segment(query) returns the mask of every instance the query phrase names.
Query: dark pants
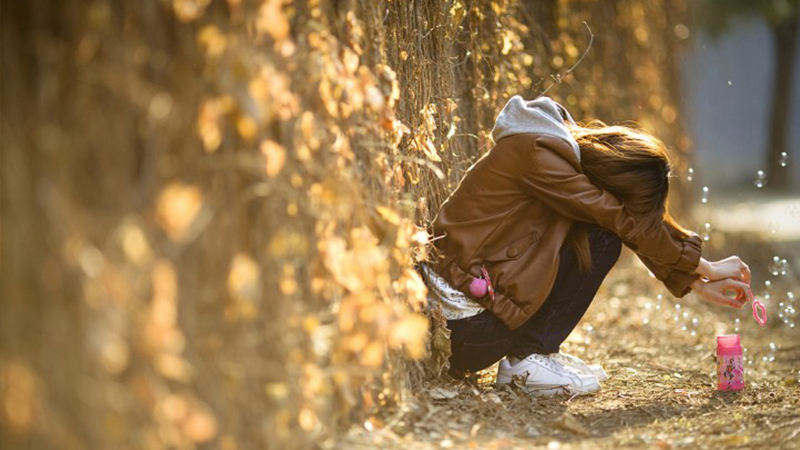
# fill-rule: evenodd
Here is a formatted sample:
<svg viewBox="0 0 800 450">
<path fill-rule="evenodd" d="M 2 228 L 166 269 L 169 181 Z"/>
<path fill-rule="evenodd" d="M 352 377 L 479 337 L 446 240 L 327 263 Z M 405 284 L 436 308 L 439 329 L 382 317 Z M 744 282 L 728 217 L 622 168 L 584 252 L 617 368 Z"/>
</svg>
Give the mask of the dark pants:
<svg viewBox="0 0 800 450">
<path fill-rule="evenodd" d="M 584 273 L 579 270 L 577 257 L 571 246 L 566 244 L 561 248 L 557 275 L 553 288 L 539 310 L 520 327 L 512 331 L 492 313 L 486 310 L 475 316 L 447 321 L 451 334 L 450 374 L 458 378 L 463 372 L 483 370 L 507 355 L 523 358 L 533 353 L 544 354 L 557 353 L 560 346 L 576 326 L 590 305 L 603 280 L 618 259 L 621 251 L 621 240 L 611 232 L 595 225 L 575 224 L 587 228 L 593 265 L 590 272 Z"/>
</svg>

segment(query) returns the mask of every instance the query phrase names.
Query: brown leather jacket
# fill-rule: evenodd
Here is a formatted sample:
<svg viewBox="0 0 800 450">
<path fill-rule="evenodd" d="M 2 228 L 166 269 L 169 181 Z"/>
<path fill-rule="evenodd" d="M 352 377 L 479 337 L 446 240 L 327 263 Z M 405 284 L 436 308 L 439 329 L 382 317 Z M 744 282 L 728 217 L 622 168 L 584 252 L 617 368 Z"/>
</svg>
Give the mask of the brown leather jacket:
<svg viewBox="0 0 800 450">
<path fill-rule="evenodd" d="M 674 296 L 682 297 L 692 290 L 689 286 L 699 275 L 693 273 L 700 261 L 702 240 L 695 232 L 688 236 L 661 220 L 648 225 L 643 232 L 635 233 L 636 221 L 612 195 L 592 184 L 582 170 L 578 157 L 568 142 L 561 138 L 539 133 L 523 133 L 502 138 L 468 170 L 457 187 L 442 205 L 429 229 L 439 253 L 430 264 L 447 282 L 494 313 L 511 329 L 519 327 L 538 310 L 548 295 L 555 280 L 560 249 L 573 223 L 577 221 L 595 223 L 614 232 L 634 252 Z M 478 299 L 470 295 L 469 285 L 474 278 L 481 278 L 481 266 L 485 267 L 496 291 L 493 302 L 488 295 Z"/>
</svg>

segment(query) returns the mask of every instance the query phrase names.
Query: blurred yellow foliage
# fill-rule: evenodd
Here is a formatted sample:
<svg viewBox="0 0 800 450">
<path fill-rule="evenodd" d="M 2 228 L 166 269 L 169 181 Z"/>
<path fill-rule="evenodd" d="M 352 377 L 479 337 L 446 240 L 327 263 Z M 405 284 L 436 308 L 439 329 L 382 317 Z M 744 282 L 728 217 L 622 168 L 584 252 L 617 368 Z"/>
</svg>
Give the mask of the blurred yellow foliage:
<svg viewBox="0 0 800 450">
<path fill-rule="evenodd" d="M 284 147 L 274 141 L 266 140 L 261 143 L 261 151 L 264 155 L 266 159 L 266 172 L 269 177 L 276 177 L 280 172 L 286 161 L 286 151 Z"/>
<path fill-rule="evenodd" d="M 39 408 L 37 395 L 40 387 L 35 373 L 24 360 L 12 360 L 2 359 L 0 366 L 0 393 L 2 393 L 2 411 L 3 423 L 12 433 L 23 435 L 28 432 L 32 425 Z"/>
<path fill-rule="evenodd" d="M 217 59 L 223 54 L 227 47 L 228 41 L 226 36 L 221 32 L 219 28 L 213 25 L 205 25 L 198 33 L 197 38 L 200 45 L 205 48 L 207 56 L 212 59 Z"/>
<path fill-rule="evenodd" d="M 166 186 L 159 195 L 156 208 L 156 216 L 159 223 L 169 237 L 176 241 L 181 241 L 187 238 L 192 224 L 203 206 L 203 198 L 200 189 L 196 186 L 189 185 L 177 180 Z"/>
<path fill-rule="evenodd" d="M 248 255 L 243 253 L 238 253 L 233 258 L 227 280 L 228 291 L 232 299 L 239 301 L 250 302 L 254 303 L 260 300 L 261 294 L 260 275 L 260 268 L 256 261 Z"/>
</svg>

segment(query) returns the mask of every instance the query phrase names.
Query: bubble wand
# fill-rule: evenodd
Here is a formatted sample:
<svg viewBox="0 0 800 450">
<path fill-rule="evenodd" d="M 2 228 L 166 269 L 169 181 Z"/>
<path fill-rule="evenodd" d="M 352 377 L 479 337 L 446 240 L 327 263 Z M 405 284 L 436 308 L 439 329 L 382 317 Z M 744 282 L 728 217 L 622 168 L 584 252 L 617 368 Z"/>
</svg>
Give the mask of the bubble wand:
<svg viewBox="0 0 800 450">
<path fill-rule="evenodd" d="M 752 309 L 753 317 L 760 326 L 765 326 L 767 322 L 767 312 L 765 307 L 762 302 L 757 299 L 753 296 Z"/>
</svg>

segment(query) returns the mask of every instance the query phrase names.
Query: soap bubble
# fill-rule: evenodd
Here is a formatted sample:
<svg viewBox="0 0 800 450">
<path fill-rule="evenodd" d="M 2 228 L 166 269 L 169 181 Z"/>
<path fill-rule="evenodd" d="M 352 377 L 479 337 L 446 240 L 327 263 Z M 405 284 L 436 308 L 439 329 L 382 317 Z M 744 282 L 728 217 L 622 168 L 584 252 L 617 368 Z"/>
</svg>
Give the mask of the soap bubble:
<svg viewBox="0 0 800 450">
<path fill-rule="evenodd" d="M 788 263 L 786 259 L 783 259 L 778 256 L 774 256 L 771 263 L 770 262 L 769 269 L 770 273 L 774 276 L 782 275 L 786 275 L 788 271 Z"/>
<path fill-rule="evenodd" d="M 770 222 L 768 225 L 769 230 L 770 234 L 774 235 L 777 234 L 780 228 L 779 224 L 778 224 L 774 222 Z"/>
<path fill-rule="evenodd" d="M 786 167 L 788 162 L 788 156 L 786 152 L 781 152 L 779 159 L 779 163 L 781 166 L 782 167 Z"/>
<path fill-rule="evenodd" d="M 675 304 L 675 309 L 679 310 L 681 309 L 681 305 L 678 303 Z"/>
<path fill-rule="evenodd" d="M 761 188 L 766 184 L 767 178 L 766 174 L 762 170 L 758 170 L 755 178 L 754 183 L 758 188 Z"/>
<path fill-rule="evenodd" d="M 710 238 L 712 227 L 710 223 L 705 223 L 704 226 L 703 232 L 701 236 L 704 241 L 708 241 Z"/>
<path fill-rule="evenodd" d="M 774 256 L 771 263 L 770 262 L 769 269 L 770 273 L 774 276 L 777 276 L 780 272 L 779 266 L 781 258 L 778 256 Z"/>
<path fill-rule="evenodd" d="M 772 283 L 770 280 L 766 280 L 764 283 L 766 288 L 768 291 L 772 291 L 773 288 Z M 769 294 L 767 294 L 766 293 L 765 298 L 769 298 Z"/>
<path fill-rule="evenodd" d="M 735 324 L 734 331 L 739 333 L 740 327 L 741 322 L 739 318 L 735 319 Z M 746 352 L 746 349 L 745 350 Z"/>
<path fill-rule="evenodd" d="M 794 327 L 794 319 L 797 315 L 797 311 L 794 305 L 794 294 L 791 292 L 787 292 L 787 296 L 788 302 L 783 302 L 779 303 L 779 311 L 778 315 L 782 322 L 792 328 Z"/>
<path fill-rule="evenodd" d="M 586 336 L 584 339 L 584 343 L 586 344 L 590 344 L 591 340 L 590 335 L 594 333 L 594 328 L 590 323 L 586 323 L 583 327 L 585 332 L 586 332 Z"/>
<path fill-rule="evenodd" d="M 642 319 L 642 323 L 645 325 L 647 325 L 649 322 L 649 318 L 646 317 Z"/>
<path fill-rule="evenodd" d="M 732 86 L 732 81 L 728 80 L 727 82 L 728 86 Z"/>
<path fill-rule="evenodd" d="M 692 319 L 692 325 L 696 327 L 698 325 L 699 321 L 700 320 L 696 317 Z"/>
<path fill-rule="evenodd" d="M 707 204 L 708 200 L 709 189 L 707 186 L 703 186 L 702 191 L 702 193 L 701 202 L 705 204 L 706 202 Z"/>
<path fill-rule="evenodd" d="M 687 181 L 690 181 L 690 183 L 693 179 L 694 173 L 694 169 L 691 167 L 689 167 L 688 170 Z"/>
</svg>

